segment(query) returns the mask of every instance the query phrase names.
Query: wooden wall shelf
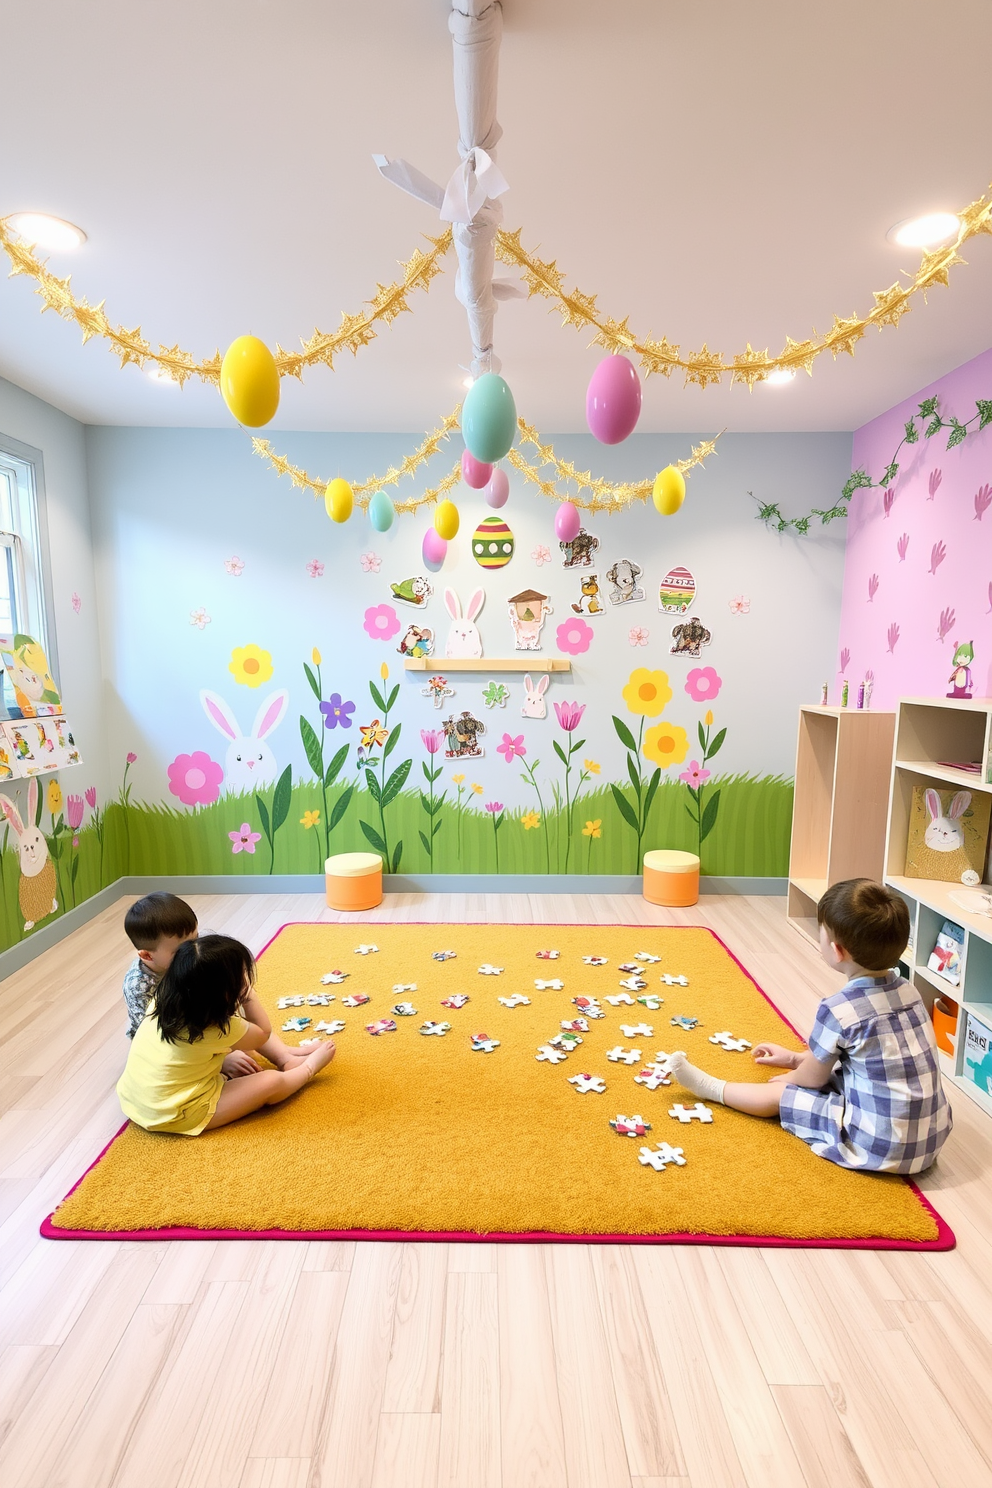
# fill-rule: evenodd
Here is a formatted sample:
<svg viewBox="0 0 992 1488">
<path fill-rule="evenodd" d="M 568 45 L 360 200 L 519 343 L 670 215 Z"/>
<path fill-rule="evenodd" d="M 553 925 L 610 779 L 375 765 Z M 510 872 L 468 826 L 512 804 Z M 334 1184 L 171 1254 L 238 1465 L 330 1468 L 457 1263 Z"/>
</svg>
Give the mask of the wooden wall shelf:
<svg viewBox="0 0 992 1488">
<path fill-rule="evenodd" d="M 545 656 L 539 653 L 516 655 L 512 657 L 452 658 L 434 656 L 422 658 L 405 658 L 404 667 L 408 672 L 472 672 L 567 673 L 571 671 L 571 661 L 563 658 Z"/>
</svg>

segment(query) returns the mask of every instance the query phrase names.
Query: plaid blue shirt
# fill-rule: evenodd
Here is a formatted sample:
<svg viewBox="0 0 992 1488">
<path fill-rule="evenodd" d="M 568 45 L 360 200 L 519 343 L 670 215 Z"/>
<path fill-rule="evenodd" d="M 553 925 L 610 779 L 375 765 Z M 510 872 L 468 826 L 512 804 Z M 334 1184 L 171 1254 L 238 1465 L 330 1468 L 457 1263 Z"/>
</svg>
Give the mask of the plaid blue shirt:
<svg viewBox="0 0 992 1488">
<path fill-rule="evenodd" d="M 135 958 L 124 978 L 123 991 L 129 1022 L 126 1032 L 128 1039 L 132 1038 L 145 1017 L 148 1005 L 160 979 L 139 958 Z"/>
<path fill-rule="evenodd" d="M 820 1003 L 808 1042 L 811 1053 L 822 1062 L 838 1061 L 830 1084 L 820 1091 L 787 1085 L 780 1108 L 782 1126 L 809 1144 L 816 1154 L 848 1168 L 909 1174 L 919 1172 L 932 1165 L 952 1127 L 952 1114 L 943 1092 L 930 1016 L 920 994 L 894 971 L 885 977 L 858 977 Z"/>
</svg>

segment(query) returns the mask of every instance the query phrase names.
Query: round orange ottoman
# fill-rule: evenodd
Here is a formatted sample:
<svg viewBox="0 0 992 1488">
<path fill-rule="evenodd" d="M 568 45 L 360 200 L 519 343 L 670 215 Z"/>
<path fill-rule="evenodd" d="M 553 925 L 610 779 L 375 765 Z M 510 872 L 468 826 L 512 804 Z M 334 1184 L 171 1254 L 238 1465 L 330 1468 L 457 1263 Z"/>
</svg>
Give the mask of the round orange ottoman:
<svg viewBox="0 0 992 1488">
<path fill-rule="evenodd" d="M 699 882 L 700 860 L 696 854 L 674 850 L 654 850 L 643 854 L 643 896 L 648 902 L 665 907 L 684 907 L 696 904 L 699 897 Z"/>
<path fill-rule="evenodd" d="M 354 852 L 330 856 L 325 863 L 326 900 L 329 907 L 335 910 L 353 912 L 368 910 L 379 905 L 383 899 L 382 882 L 382 861 L 378 853 Z"/>
</svg>

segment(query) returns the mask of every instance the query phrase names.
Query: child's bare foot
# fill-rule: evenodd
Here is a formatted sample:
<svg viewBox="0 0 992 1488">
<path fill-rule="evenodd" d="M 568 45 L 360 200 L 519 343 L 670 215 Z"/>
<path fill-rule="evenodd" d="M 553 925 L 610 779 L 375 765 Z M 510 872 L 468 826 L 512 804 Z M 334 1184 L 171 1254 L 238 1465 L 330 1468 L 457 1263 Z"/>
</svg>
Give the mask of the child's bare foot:
<svg viewBox="0 0 992 1488">
<path fill-rule="evenodd" d="M 336 1049 L 334 1042 L 330 1040 L 309 1049 L 307 1053 L 307 1063 L 314 1074 L 324 1067 L 335 1057 Z"/>
<path fill-rule="evenodd" d="M 312 1053 L 316 1045 L 307 1045 L 309 1046 L 289 1049 L 283 1057 L 283 1061 L 280 1067 L 284 1072 L 290 1070 L 305 1062 L 306 1058 Z"/>
</svg>

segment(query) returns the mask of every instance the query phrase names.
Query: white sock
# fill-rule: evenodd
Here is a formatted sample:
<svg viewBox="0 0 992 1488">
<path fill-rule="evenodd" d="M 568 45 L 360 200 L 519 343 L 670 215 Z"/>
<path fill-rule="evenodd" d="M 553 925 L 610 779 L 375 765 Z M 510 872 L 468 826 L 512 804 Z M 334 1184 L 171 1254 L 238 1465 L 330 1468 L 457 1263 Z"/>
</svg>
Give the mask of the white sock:
<svg viewBox="0 0 992 1488">
<path fill-rule="evenodd" d="M 669 1067 L 680 1084 L 697 1097 L 720 1104 L 724 1104 L 724 1090 L 727 1082 L 719 1079 L 699 1069 L 690 1063 L 684 1051 L 677 1051 L 669 1056 Z"/>
</svg>

